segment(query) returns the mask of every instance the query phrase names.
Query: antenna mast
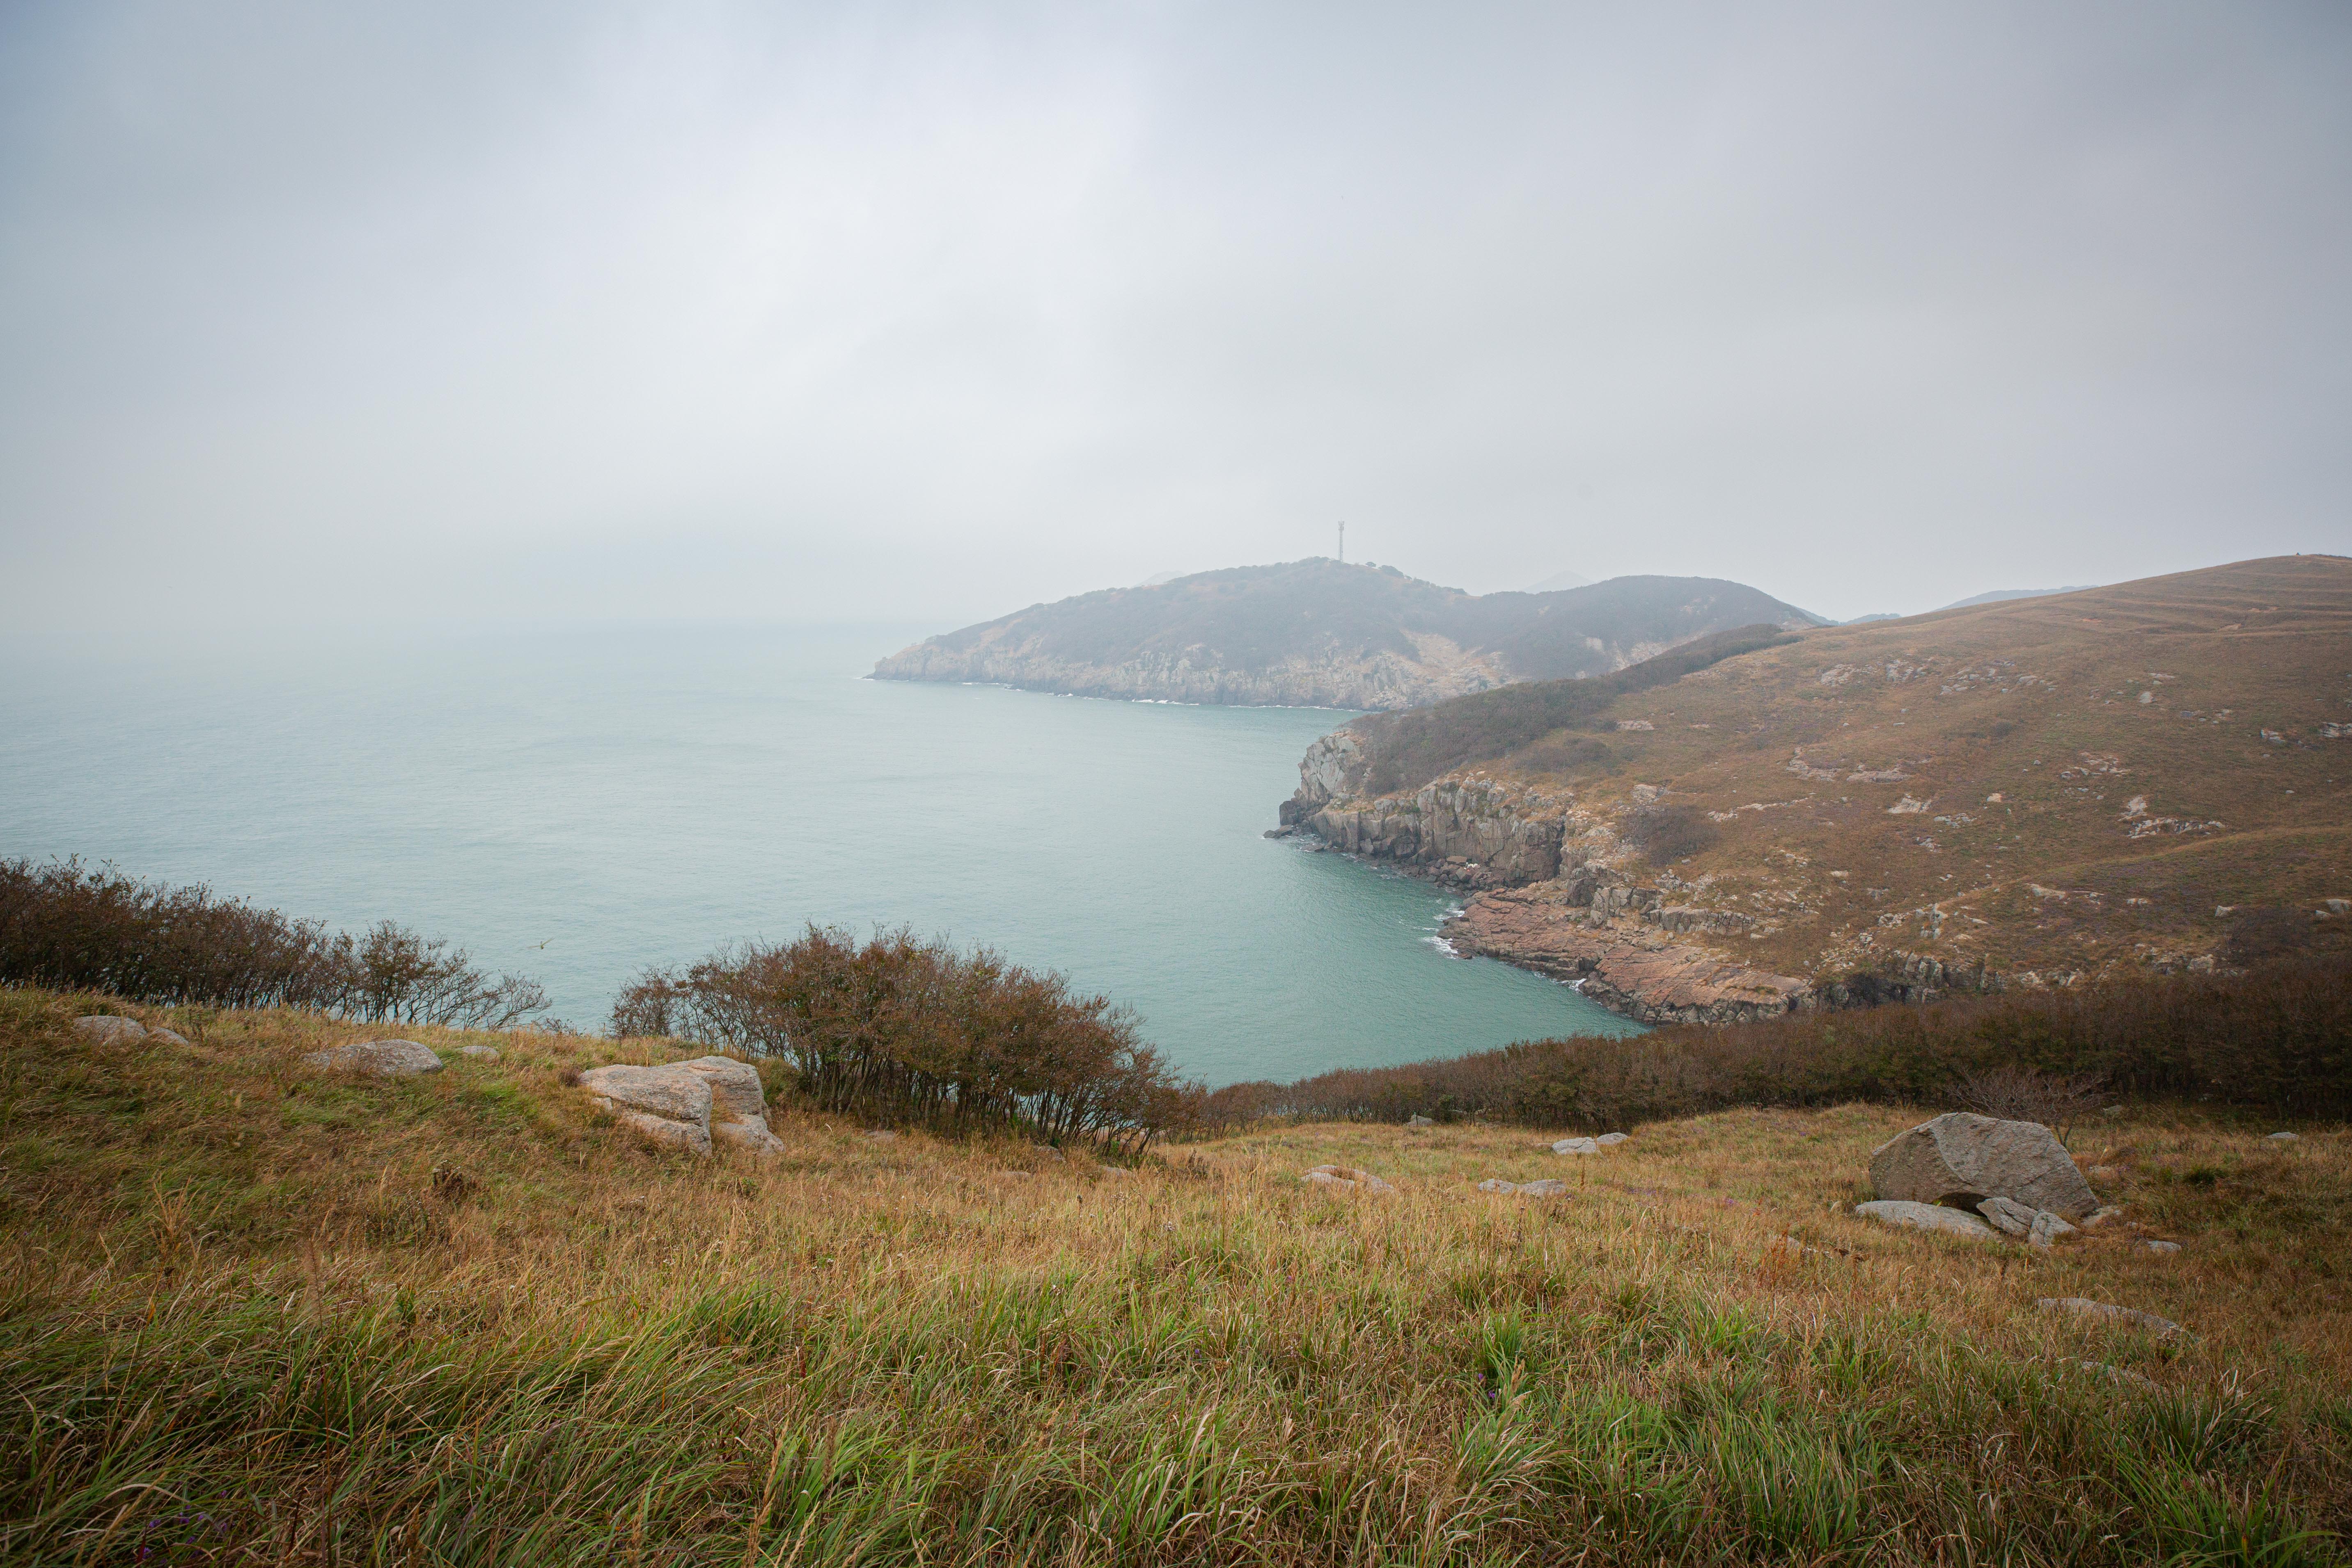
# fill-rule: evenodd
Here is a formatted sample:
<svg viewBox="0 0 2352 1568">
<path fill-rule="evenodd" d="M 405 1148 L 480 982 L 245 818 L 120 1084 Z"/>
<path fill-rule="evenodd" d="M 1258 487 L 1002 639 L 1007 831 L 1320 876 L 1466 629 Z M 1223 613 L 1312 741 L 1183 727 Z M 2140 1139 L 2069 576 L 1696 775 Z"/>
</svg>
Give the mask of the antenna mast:
<svg viewBox="0 0 2352 1568">
<path fill-rule="evenodd" d="M 1338 561 L 1344 565 L 1345 558 L 1345 522 L 1342 521 L 1338 523 Z"/>
</svg>

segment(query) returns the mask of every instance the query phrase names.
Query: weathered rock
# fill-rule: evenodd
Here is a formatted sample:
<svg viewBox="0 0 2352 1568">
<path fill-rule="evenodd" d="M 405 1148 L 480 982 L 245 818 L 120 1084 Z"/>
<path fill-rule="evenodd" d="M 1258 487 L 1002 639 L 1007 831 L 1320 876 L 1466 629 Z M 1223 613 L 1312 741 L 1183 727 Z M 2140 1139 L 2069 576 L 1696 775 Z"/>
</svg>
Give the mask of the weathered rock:
<svg viewBox="0 0 2352 1568">
<path fill-rule="evenodd" d="M 131 1042 L 142 1038 L 148 1031 L 135 1020 L 121 1016 L 100 1015 L 84 1016 L 75 1020 L 73 1026 L 75 1033 L 84 1038 L 101 1043 Z"/>
<path fill-rule="evenodd" d="M 1410 1127 L 1419 1127 L 1434 1125 L 1433 1120 L 1426 1116 L 1416 1114 L 1410 1117 L 1406 1125 Z"/>
<path fill-rule="evenodd" d="M 677 1065 L 649 1067 L 615 1064 L 582 1074 L 581 1085 L 621 1122 L 662 1143 L 709 1155 L 712 1148 L 712 1092 L 709 1080 L 697 1072 Z"/>
<path fill-rule="evenodd" d="M 1491 1179 L 1478 1183 L 1478 1190 L 1494 1194 L 1549 1197 L 1562 1195 L 1569 1192 L 1568 1184 L 1555 1179 L 1549 1179 L 1516 1184 L 1499 1179 Z"/>
<path fill-rule="evenodd" d="M 1629 1135 L 1620 1132 L 1612 1132 L 1601 1135 L 1593 1141 L 1601 1147 L 1612 1147 L 1629 1140 Z"/>
<path fill-rule="evenodd" d="M 2143 1247 L 2149 1252 L 2165 1255 L 2176 1254 L 2182 1250 L 2180 1243 L 2148 1237 L 2142 1242 Z"/>
<path fill-rule="evenodd" d="M 1650 927 L 1628 931 L 1605 923 L 1614 914 L 1638 915 L 1658 894 L 1655 889 L 1589 888 L 1573 877 L 1549 883 L 1481 892 L 1447 930 L 1449 939 L 1466 954 L 1483 954 L 1579 984 L 1581 994 L 1621 1014 L 1648 1023 L 1728 1023 L 1776 1016 L 1811 1004 L 1814 993 L 1807 981 L 1754 969 L 1697 944 L 1673 941 Z"/>
<path fill-rule="evenodd" d="M 2048 1211 L 2037 1211 L 2027 1238 L 2031 1246 L 2046 1247 L 2063 1236 L 2074 1234 L 2075 1227 L 2061 1217 Z"/>
<path fill-rule="evenodd" d="M 438 1056 L 428 1047 L 417 1042 L 401 1039 L 384 1039 L 345 1044 L 309 1054 L 301 1058 L 306 1066 L 322 1070 L 352 1071 L 382 1077 L 407 1076 L 441 1070 L 443 1065 Z"/>
<path fill-rule="evenodd" d="M 714 1054 L 673 1065 L 702 1077 L 711 1087 L 713 1121 L 755 1122 L 764 1129 L 767 1124 L 763 1089 L 757 1069 L 751 1063 Z"/>
<path fill-rule="evenodd" d="M 2099 1207 L 2097 1197 L 2048 1128 L 2034 1122 L 2005 1121 L 1967 1112 L 1950 1112 L 1903 1132 L 1874 1151 L 1870 1170 L 1880 1198 L 1973 1207 L 1989 1197 L 2000 1196 L 2070 1219 L 2084 1217 Z"/>
<path fill-rule="evenodd" d="M 898 1135 L 895 1131 L 884 1129 L 868 1130 L 864 1135 L 867 1140 L 875 1142 L 885 1142 L 895 1141 Z"/>
<path fill-rule="evenodd" d="M 1391 1193 L 1396 1190 L 1389 1184 L 1370 1173 L 1348 1167 L 1328 1164 L 1312 1168 L 1302 1175 L 1301 1180 L 1309 1184 L 1345 1190 L 1375 1193 Z"/>
<path fill-rule="evenodd" d="M 156 1027 L 147 1030 L 147 1037 L 179 1047 L 193 1048 L 193 1042 L 169 1027 Z"/>
<path fill-rule="evenodd" d="M 2163 1337 L 2185 1334 L 2187 1331 L 2179 1324 L 2157 1315 L 2136 1310 L 2082 1298 L 2041 1299 L 2037 1304 L 2042 1310 L 2105 1321 L 2121 1325 L 2144 1329 Z"/>
<path fill-rule="evenodd" d="M 1997 1229 L 2011 1237 L 2022 1239 L 2031 1234 L 2035 1221 L 2043 1211 L 2032 1208 L 2004 1197 L 1990 1197 L 1976 1205 L 1977 1211 Z"/>
<path fill-rule="evenodd" d="M 499 1048 L 477 1043 L 469 1043 L 459 1047 L 458 1053 L 461 1057 L 487 1061 L 496 1061 L 502 1058 Z"/>
<path fill-rule="evenodd" d="M 2082 1221 L 2082 1229 L 2096 1229 L 2119 1217 L 2126 1212 L 2124 1207 L 2119 1205 L 2104 1205 Z"/>
<path fill-rule="evenodd" d="M 2290 1143 L 2299 1141 L 2298 1135 L 2291 1131 L 2283 1131 L 2268 1135 L 2268 1141 L 2280 1143 Z"/>
<path fill-rule="evenodd" d="M 1601 1145 L 1596 1139 L 1589 1137 L 1572 1137 L 1557 1141 L 1549 1146 L 1554 1154 L 1569 1155 L 1587 1155 L 1600 1153 Z"/>
<path fill-rule="evenodd" d="M 782 1152 L 785 1146 L 773 1133 L 764 1121 L 721 1121 L 714 1119 L 710 1125 L 710 1134 L 714 1141 L 742 1148 L 758 1154 L 768 1155 Z"/>
<path fill-rule="evenodd" d="M 1976 1215 L 1958 1209 L 1931 1204 L 1900 1200 L 1881 1200 L 1855 1205 L 1854 1214 L 1882 1224 L 1939 1232 L 1978 1240 L 1998 1239 L 2000 1233 Z"/>
</svg>

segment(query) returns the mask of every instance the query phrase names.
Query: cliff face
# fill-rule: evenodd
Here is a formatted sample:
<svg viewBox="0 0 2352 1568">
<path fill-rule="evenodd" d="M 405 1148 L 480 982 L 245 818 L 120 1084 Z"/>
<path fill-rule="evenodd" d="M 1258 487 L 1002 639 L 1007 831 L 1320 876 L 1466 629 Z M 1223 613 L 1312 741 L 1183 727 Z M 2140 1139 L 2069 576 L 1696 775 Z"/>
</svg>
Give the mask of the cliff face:
<svg viewBox="0 0 2352 1568">
<path fill-rule="evenodd" d="M 932 638 L 877 662 L 876 679 L 991 683 L 1081 695 L 1220 704 L 1321 706 L 1385 710 L 1414 708 L 1528 680 L 1604 675 L 1723 627 L 1757 622 L 1810 624 L 1812 616 L 1750 588 L 1715 580 L 1640 576 L 1554 593 L 1473 595 L 1380 568 L 1320 560 L 1197 574 L 1160 584 L 1081 595 Z"/>
<path fill-rule="evenodd" d="M 1582 983 L 1585 993 L 1640 1019 L 1726 1021 L 1821 1004 L 2015 987 L 2071 986 L 2118 972 L 2211 969 L 2276 953 L 2352 944 L 2352 562 L 2316 556 L 2255 562 L 2089 591 L 1748 641 L 1727 633 L 1604 679 L 1511 687 L 1409 712 L 1366 715 L 1310 748 L 1279 828 L 1409 868 L 1473 893 L 1452 935 L 1456 945 Z"/>
</svg>

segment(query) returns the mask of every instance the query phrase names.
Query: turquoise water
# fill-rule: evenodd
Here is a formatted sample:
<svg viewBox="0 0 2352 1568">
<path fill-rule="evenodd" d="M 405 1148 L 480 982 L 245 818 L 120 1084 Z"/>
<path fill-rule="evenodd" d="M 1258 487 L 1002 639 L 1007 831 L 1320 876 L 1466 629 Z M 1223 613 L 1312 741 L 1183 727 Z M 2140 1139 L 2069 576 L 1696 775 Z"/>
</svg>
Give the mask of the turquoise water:
<svg viewBox="0 0 2352 1568">
<path fill-rule="evenodd" d="M 791 938 L 805 922 L 910 925 L 1058 970 L 1136 1008 L 1151 1040 L 1211 1084 L 1461 1053 L 1528 1037 L 1632 1028 L 1564 986 L 1496 963 L 1450 958 L 1432 940 L 1450 896 L 1399 875 L 1265 837 L 1307 744 L 1347 717 L 1333 711 L 1130 704 L 1008 690 L 861 680 L 873 660 L 930 627 L 583 633 L 199 657 L 121 651 L 75 658 L 8 651 L 0 712 L 0 854 L 110 860 L 140 876 L 196 882 L 352 930 L 386 916 L 458 941 L 488 966 L 534 974 L 574 1026 L 601 1027 L 616 988 L 647 965 L 689 959 L 734 938 Z"/>
</svg>

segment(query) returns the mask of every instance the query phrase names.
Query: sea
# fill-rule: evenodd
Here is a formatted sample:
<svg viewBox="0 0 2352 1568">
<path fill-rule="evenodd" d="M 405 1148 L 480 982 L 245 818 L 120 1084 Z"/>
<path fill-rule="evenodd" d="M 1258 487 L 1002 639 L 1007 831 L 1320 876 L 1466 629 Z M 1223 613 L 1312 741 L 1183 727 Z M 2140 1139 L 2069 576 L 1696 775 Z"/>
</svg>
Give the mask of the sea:
<svg viewBox="0 0 2352 1568">
<path fill-rule="evenodd" d="M 1638 1031 L 1559 982 L 1446 950 L 1438 934 L 1454 895 L 1383 868 L 1266 837 L 1308 743 L 1353 716 L 1335 710 L 1197 707 L 863 679 L 875 661 L 936 626 L 646 627 L 320 638 L 196 649 L 152 637 L 67 650 L 0 646 L 0 858 L 79 858 L 152 879 L 195 883 L 354 931 L 387 918 L 461 944 L 485 967 L 537 978 L 570 1027 L 601 1030 L 617 990 L 648 968 L 690 961 L 730 942 L 790 940 L 812 923 L 864 931 L 902 925 L 1050 970 L 1128 1005 L 1179 1069 L 1211 1085 L 1457 1055 L 1525 1039 Z"/>
</svg>

